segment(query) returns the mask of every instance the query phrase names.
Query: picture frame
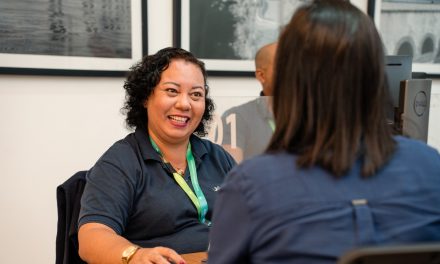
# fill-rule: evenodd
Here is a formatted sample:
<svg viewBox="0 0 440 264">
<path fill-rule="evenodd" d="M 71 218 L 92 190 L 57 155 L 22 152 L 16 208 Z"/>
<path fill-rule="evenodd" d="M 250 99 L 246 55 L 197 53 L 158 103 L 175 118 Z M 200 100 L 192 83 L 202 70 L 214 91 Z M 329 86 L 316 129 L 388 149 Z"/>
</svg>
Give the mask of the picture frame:
<svg viewBox="0 0 440 264">
<path fill-rule="evenodd" d="M 386 55 L 409 55 L 413 57 L 412 72 L 425 73 L 428 78 L 440 78 L 440 29 L 440 0 L 368 0 L 368 13 L 374 20 L 383 41 Z"/>
<path fill-rule="evenodd" d="M 276 41 L 283 26 L 287 23 L 298 6 L 306 2 L 306 0 L 268 0 L 254 1 L 250 0 L 234 1 L 210 0 L 173 0 L 173 45 L 188 50 L 204 61 L 209 74 L 216 76 L 254 76 L 255 67 L 254 62 L 255 52 L 264 45 Z"/>
<path fill-rule="evenodd" d="M 140 60 L 144 54 L 148 54 L 147 0 L 109 1 L 48 1 L 46 6 L 38 2 L 6 0 L 2 3 L 4 11 L 9 10 L 17 18 L 4 16 L 7 12 L 3 12 L 0 24 L 5 29 L 0 32 L 0 74 L 50 75 L 63 76 L 103 76 L 116 77 L 125 76 L 131 66 Z"/>
</svg>

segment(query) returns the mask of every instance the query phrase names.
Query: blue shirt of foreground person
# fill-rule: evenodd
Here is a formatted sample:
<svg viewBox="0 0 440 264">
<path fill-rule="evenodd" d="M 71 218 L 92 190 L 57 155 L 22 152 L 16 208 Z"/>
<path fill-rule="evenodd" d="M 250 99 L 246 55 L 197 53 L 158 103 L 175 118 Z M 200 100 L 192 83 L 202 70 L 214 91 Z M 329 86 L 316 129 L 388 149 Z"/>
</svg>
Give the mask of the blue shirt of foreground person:
<svg viewBox="0 0 440 264">
<path fill-rule="evenodd" d="M 440 156 L 438 151 L 421 142 L 399 136 L 393 136 L 387 124 L 384 110 L 387 92 L 382 43 L 371 19 L 347 1 L 333 0 L 321 0 L 298 9 L 279 39 L 275 65 L 274 94 L 274 113 L 276 128 L 266 153 L 243 162 L 231 171 L 219 193 L 213 218 L 208 258 L 209 264 L 232 263 L 334 263 L 345 252 L 358 246 L 440 241 Z"/>
<path fill-rule="evenodd" d="M 126 122 L 131 127 L 135 127 L 136 131 L 110 147 L 87 174 L 87 181 L 82 198 L 79 220 L 79 252 L 82 259 L 89 263 L 174 263 L 182 264 L 186 262 L 177 254 L 204 251 L 208 248 L 208 232 L 217 188 L 223 181 L 225 175 L 235 164 L 233 158 L 218 145 L 200 138 L 195 135 L 204 135 L 214 109 L 212 101 L 208 96 L 208 89 L 204 64 L 189 52 L 178 48 L 165 48 L 153 55 L 145 56 L 142 61 L 132 67 L 124 86 L 126 93 L 125 111 L 127 115 Z"/>
</svg>

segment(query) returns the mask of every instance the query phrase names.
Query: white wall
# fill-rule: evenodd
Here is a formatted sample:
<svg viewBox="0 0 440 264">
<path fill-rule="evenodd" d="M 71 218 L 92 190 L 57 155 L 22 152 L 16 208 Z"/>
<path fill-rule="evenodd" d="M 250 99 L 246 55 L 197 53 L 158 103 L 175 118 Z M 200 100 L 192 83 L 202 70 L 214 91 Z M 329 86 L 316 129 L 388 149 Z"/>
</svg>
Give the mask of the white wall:
<svg viewBox="0 0 440 264">
<path fill-rule="evenodd" d="M 2 190 L 0 194 L 0 253 L 2 263 L 55 263 L 55 241 L 57 218 L 55 190 L 57 186 L 77 171 L 90 168 L 103 152 L 115 141 L 125 136 L 128 132 L 124 127 L 124 119 L 119 110 L 122 105 L 124 95 L 122 87 L 123 78 L 97 78 L 0 75 L 0 173 Z M 149 1 L 149 13 L 150 53 L 172 44 L 172 0 Z M 252 78 L 222 78 L 218 77 L 209 79 L 212 95 L 217 96 L 231 95 L 240 96 L 257 96 L 260 89 L 258 83 Z M 435 81 L 437 112 L 431 112 L 431 123 L 437 126 L 430 130 L 430 134 L 439 133 L 440 127 L 432 119 L 439 120 L 440 90 L 440 81 Z M 359 6 L 366 6 L 366 0 L 358 0 Z M 436 147 L 440 146 L 440 141 L 435 141 Z"/>
</svg>

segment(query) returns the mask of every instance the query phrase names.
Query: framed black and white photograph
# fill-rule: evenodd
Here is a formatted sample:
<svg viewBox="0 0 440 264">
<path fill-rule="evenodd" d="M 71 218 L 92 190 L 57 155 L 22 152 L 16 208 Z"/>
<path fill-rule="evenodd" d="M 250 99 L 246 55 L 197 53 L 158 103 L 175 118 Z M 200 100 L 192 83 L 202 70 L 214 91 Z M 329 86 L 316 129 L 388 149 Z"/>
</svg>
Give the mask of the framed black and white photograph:
<svg viewBox="0 0 440 264">
<path fill-rule="evenodd" d="M 306 0 L 247 0 L 235 1 L 213 0 L 174 0 L 174 45 L 189 50 L 206 63 L 207 70 L 211 75 L 254 76 L 254 57 L 257 50 L 264 45 L 276 41 L 283 26 L 288 23 L 293 13 Z"/>
<path fill-rule="evenodd" d="M 429 76 L 436 77 L 440 76 L 440 0 L 369 0 L 369 14 L 373 16 L 382 38 L 385 48 L 386 55 L 408 55 L 412 56 L 413 64 L 412 68 L 413 72 L 421 72 L 425 73 Z"/>
<path fill-rule="evenodd" d="M 147 0 L 5 0 L 1 0 L 0 5 L 1 14 L 0 19 L 0 73 L 15 74 L 60 75 L 87 76 L 123 76 L 133 64 L 140 60 L 147 51 Z"/>
</svg>

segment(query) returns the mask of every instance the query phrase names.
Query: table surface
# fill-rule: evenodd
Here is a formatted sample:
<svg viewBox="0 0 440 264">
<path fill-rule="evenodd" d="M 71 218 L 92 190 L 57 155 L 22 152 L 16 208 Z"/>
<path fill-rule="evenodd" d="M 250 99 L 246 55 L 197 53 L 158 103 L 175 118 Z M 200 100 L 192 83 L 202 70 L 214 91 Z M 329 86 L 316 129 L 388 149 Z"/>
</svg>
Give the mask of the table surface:
<svg viewBox="0 0 440 264">
<path fill-rule="evenodd" d="M 206 260 L 207 258 L 207 253 L 205 252 L 199 252 L 195 253 L 183 254 L 181 256 L 183 257 L 187 264 L 198 264 L 205 263 L 207 262 L 202 262 L 202 260 Z"/>
</svg>

